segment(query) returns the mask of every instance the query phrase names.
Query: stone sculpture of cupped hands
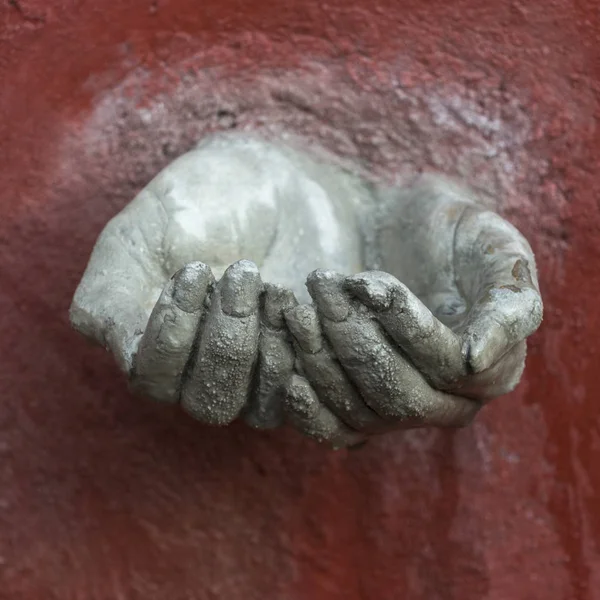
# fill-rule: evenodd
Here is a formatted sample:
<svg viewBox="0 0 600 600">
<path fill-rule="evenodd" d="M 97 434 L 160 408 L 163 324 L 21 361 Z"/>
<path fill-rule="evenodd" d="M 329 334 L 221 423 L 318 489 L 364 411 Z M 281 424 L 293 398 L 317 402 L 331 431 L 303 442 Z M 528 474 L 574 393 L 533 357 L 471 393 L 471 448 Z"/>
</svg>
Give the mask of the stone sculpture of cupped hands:
<svg viewBox="0 0 600 600">
<path fill-rule="evenodd" d="M 459 427 L 468 424 L 487 401 L 511 391 L 518 384 L 525 365 L 526 338 L 538 328 L 543 314 L 534 257 L 527 240 L 510 224 L 482 205 L 471 191 L 441 177 L 423 177 L 399 189 L 378 193 L 348 172 L 283 146 L 279 147 L 250 135 L 213 135 L 163 170 L 101 233 L 71 307 L 73 327 L 111 351 L 137 391 L 156 400 L 180 404 L 186 412 L 206 424 L 225 425 L 240 417 L 255 428 L 274 428 L 287 422 L 302 433 L 338 448 L 358 444 L 370 436 L 397 429 L 421 427 Z"/>
</svg>

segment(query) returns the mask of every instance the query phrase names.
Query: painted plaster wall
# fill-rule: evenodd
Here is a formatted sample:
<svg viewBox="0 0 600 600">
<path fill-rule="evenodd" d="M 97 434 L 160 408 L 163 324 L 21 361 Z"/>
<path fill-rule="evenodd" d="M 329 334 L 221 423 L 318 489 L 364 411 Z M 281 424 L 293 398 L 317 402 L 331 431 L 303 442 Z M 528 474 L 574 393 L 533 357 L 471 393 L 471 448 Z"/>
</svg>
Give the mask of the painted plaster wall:
<svg viewBox="0 0 600 600">
<path fill-rule="evenodd" d="M 0 7 L 0 595 L 1 599 L 242 599 L 578 600 L 600 598 L 600 419 L 598 415 L 600 348 L 600 208 L 598 199 L 600 66 L 600 14 L 595 0 L 328 0 L 252 0 L 4 0 Z M 109 356 L 68 329 L 67 308 L 94 241 L 105 222 L 160 168 L 206 132 L 233 127 L 306 136 L 344 161 L 359 162 L 374 179 L 387 181 L 428 168 L 458 175 L 499 199 L 502 212 L 530 238 L 538 256 L 546 308 L 546 322 L 532 340 L 525 380 L 516 392 L 486 408 L 472 427 L 458 432 L 420 431 L 390 435 L 359 450 L 332 453 L 291 432 L 257 433 L 242 427 L 205 429 L 178 412 L 131 398 Z"/>
</svg>

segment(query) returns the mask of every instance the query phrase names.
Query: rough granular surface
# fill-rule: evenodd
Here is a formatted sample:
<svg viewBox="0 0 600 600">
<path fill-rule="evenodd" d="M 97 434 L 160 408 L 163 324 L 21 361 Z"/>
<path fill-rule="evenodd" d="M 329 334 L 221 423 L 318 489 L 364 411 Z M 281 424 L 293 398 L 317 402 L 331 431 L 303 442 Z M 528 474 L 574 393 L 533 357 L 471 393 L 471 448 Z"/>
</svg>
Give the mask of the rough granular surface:
<svg viewBox="0 0 600 600">
<path fill-rule="evenodd" d="M 0 315 L 0 457 L 0 596 L 8 598 L 224 598 L 472 600 L 535 599 L 593 600 L 599 588 L 600 475 L 596 465 L 600 304 L 600 213 L 597 199 L 600 14 L 594 1 L 527 2 L 350 0 L 239 3 L 229 0 L 167 0 L 15 0 L 0 7 Z M 105 223 L 158 171 L 207 132 L 236 128 L 311 138 L 341 163 L 359 162 L 368 178 L 392 183 L 426 170 L 442 170 L 501 200 L 498 209 L 533 242 L 546 309 L 544 326 L 532 340 L 523 384 L 512 395 L 488 406 L 472 426 L 459 432 L 421 431 L 394 434 L 355 450 L 332 453 L 288 431 L 255 432 L 240 426 L 223 429 L 201 427 L 177 411 L 139 401 L 128 394 L 110 357 L 69 330 L 67 310 L 93 243 Z"/>
</svg>

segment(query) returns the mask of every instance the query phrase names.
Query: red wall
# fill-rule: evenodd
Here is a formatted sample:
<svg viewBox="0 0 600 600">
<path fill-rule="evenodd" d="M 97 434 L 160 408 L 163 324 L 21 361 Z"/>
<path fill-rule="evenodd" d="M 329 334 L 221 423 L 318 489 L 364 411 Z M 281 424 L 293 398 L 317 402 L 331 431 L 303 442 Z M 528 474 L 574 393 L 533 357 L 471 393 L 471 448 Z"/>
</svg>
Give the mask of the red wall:
<svg viewBox="0 0 600 600">
<path fill-rule="evenodd" d="M 250 599 L 571 600 L 600 598 L 600 422 L 598 411 L 600 340 L 600 235 L 598 118 L 600 14 L 596 0 L 247 0 L 4 0 L 0 9 L 0 593 L 1 599 Z M 515 393 L 488 406 L 472 426 L 459 432 L 420 431 L 390 435 L 357 450 L 333 453 L 287 431 L 260 434 L 241 427 L 206 429 L 181 414 L 131 397 L 109 356 L 68 329 L 67 308 L 96 236 L 104 224 L 154 172 L 205 132 L 224 127 L 261 129 L 267 134 L 302 133 L 345 158 L 359 160 L 376 179 L 433 167 L 461 176 L 501 199 L 502 211 L 530 237 L 539 258 L 546 313 L 544 325 L 532 341 L 525 380 Z"/>
</svg>

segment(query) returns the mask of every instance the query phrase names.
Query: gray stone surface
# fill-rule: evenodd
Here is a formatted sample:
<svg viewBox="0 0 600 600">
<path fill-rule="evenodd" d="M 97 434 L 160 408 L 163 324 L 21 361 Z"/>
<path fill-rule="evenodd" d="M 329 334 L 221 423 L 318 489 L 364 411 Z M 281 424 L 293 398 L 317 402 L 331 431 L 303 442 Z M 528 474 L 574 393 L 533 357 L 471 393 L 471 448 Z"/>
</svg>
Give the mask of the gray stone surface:
<svg viewBox="0 0 600 600">
<path fill-rule="evenodd" d="M 71 306 L 71 320 L 77 331 L 110 349 L 138 392 L 161 401 L 180 403 L 186 412 L 205 423 L 224 426 L 241 416 L 251 426 L 268 429 L 287 422 L 303 433 L 337 447 L 359 443 L 368 436 L 399 428 L 466 425 L 488 399 L 507 393 L 517 385 L 524 368 L 527 337 L 540 326 L 542 310 L 533 252 L 524 237 L 500 216 L 484 208 L 471 191 L 445 178 L 428 176 L 397 189 L 375 191 L 352 174 L 287 147 L 279 147 L 244 133 L 213 135 L 163 170 L 126 208 L 109 222 L 98 240 Z"/>
</svg>

